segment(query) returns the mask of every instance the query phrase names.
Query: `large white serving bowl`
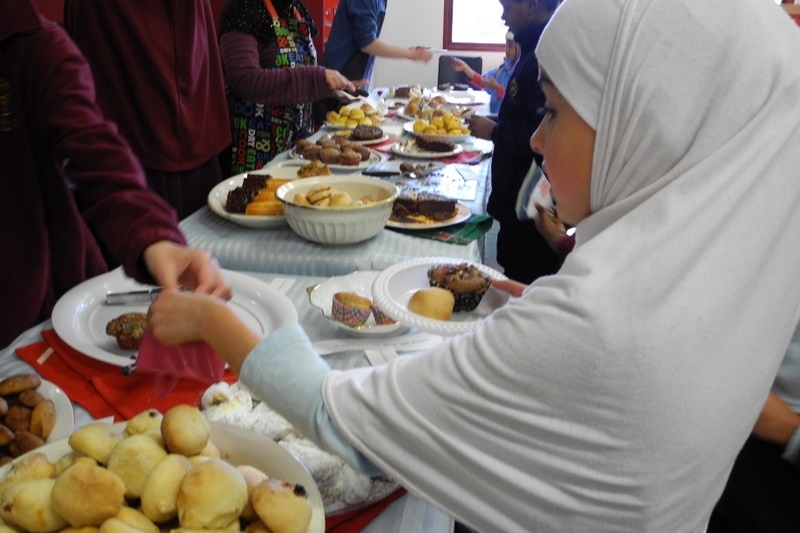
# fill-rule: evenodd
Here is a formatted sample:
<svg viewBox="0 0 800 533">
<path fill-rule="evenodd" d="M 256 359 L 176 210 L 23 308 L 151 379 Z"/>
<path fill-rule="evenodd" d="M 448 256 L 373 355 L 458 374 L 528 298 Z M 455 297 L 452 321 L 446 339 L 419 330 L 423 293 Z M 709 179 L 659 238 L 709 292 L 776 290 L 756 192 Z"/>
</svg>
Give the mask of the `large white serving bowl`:
<svg viewBox="0 0 800 533">
<path fill-rule="evenodd" d="M 384 228 L 390 216 L 393 204 L 398 195 L 398 189 L 393 183 L 376 178 L 357 175 L 327 176 L 299 179 L 280 186 L 276 192 L 276 197 L 285 204 L 285 217 L 288 224 L 298 235 L 312 242 L 329 245 L 340 245 L 361 242 L 374 237 Z M 381 199 L 365 205 L 341 207 L 322 207 L 295 204 L 293 200 L 297 194 L 305 196 L 311 188 L 319 185 L 328 186 L 341 192 L 346 192 L 354 201 L 367 196 Z"/>
</svg>

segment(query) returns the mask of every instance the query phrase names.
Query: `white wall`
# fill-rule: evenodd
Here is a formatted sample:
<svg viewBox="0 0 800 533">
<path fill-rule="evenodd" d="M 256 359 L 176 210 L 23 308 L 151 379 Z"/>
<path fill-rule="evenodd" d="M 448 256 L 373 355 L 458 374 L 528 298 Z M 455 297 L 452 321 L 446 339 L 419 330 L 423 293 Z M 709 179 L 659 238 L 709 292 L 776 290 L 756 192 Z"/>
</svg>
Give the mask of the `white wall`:
<svg viewBox="0 0 800 533">
<path fill-rule="evenodd" d="M 444 0 L 390 0 L 381 34 L 381 38 L 391 44 L 404 47 L 417 46 L 425 46 L 440 49 L 443 45 Z M 437 82 L 438 54 L 427 64 L 397 59 L 377 58 L 371 84 L 372 88 L 414 84 L 418 84 L 424 87 L 435 87 Z M 478 52 L 457 50 L 450 54 L 483 57 L 484 72 L 502 63 L 503 52 Z"/>
</svg>

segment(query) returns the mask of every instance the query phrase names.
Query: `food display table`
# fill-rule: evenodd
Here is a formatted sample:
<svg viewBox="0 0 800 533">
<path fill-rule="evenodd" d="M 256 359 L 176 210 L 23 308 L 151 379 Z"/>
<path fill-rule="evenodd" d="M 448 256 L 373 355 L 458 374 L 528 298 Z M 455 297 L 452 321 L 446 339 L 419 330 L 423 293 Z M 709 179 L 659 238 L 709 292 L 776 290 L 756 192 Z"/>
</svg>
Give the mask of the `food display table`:
<svg viewBox="0 0 800 533">
<path fill-rule="evenodd" d="M 386 532 L 401 533 L 447 533 L 453 530 L 453 519 L 426 502 L 412 495 L 405 494 L 385 508 L 363 531 L 370 533 Z M 327 278 L 301 276 L 297 275 L 291 276 L 256 273 L 248 273 L 255 278 L 261 280 L 282 291 L 296 308 L 299 322 L 308 333 L 312 341 L 327 339 L 345 340 L 350 338 L 328 320 L 323 317 L 319 310 L 309 304 L 306 288 L 314 285 Z M 0 377 L 36 370 L 20 359 L 15 352 L 16 347 L 27 346 L 42 340 L 40 332 L 47 329 L 52 329 L 52 324 L 49 320 L 26 331 L 9 346 L 0 351 Z M 325 356 L 332 368 L 345 369 L 365 366 L 370 364 L 363 350 L 351 350 Z M 79 427 L 93 421 L 93 417 L 76 403 L 74 407 L 75 411 L 75 426 Z"/>
<path fill-rule="evenodd" d="M 208 251 L 215 256 L 223 268 L 251 271 L 314 276 L 327 276 L 347 274 L 356 270 L 381 269 L 410 258 L 421 256 L 443 256 L 460 258 L 481 263 L 483 259 L 483 238 L 465 244 L 456 244 L 417 237 L 410 233 L 399 233 L 386 228 L 372 239 L 351 245 L 325 246 L 306 241 L 294 233 L 287 225 L 266 229 L 256 229 L 240 226 L 213 213 L 207 206 L 181 221 L 180 226 L 190 246 Z M 486 155 L 475 164 L 452 164 L 449 172 L 463 182 L 465 194 L 457 200 L 468 206 L 473 214 L 485 214 L 489 189 L 491 160 L 487 156 L 491 154 L 492 143 L 471 137 L 464 145 L 464 150 Z M 403 130 L 404 119 L 388 118 L 382 126 L 385 132 L 397 138 L 407 135 Z M 405 159 L 387 154 L 389 166 L 397 165 Z M 290 154 L 286 152 L 274 159 L 277 164 L 290 158 Z M 323 128 L 315 137 L 331 131 Z M 417 164 L 426 161 L 406 159 Z"/>
</svg>

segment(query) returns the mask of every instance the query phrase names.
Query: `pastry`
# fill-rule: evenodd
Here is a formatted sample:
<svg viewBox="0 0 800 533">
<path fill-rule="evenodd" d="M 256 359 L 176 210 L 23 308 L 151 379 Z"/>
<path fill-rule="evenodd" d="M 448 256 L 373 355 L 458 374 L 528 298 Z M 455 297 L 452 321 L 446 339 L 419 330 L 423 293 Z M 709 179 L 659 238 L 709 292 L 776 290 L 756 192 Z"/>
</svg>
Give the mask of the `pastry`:
<svg viewBox="0 0 800 533">
<path fill-rule="evenodd" d="M 99 466 L 91 458 L 77 458 L 74 463 L 57 477 L 52 490 L 51 499 L 54 507 L 73 527 L 90 526 L 99 526 L 106 520 L 116 515 L 125 503 L 125 486 L 123 481 L 116 475 L 110 471 Z"/>
<path fill-rule="evenodd" d="M 338 146 L 335 148 L 322 148 L 320 155 L 320 160 L 325 163 L 330 164 L 338 164 L 341 155 L 341 151 Z"/>
<path fill-rule="evenodd" d="M 37 479 L 16 483 L 7 488 L 0 496 L 0 517 L 21 530 L 35 532 L 45 532 L 58 531 L 69 524 L 54 507 L 51 501 L 51 494 L 55 479 Z"/>
<path fill-rule="evenodd" d="M 451 219 L 457 214 L 457 201 L 438 194 L 426 192 L 416 194 L 405 194 L 397 198 L 394 203 L 390 217 L 392 220 L 400 222 L 439 222 Z"/>
<path fill-rule="evenodd" d="M 489 278 L 475 267 L 466 263 L 436 265 L 429 268 L 427 274 L 431 286 L 444 288 L 452 292 L 455 298 L 454 312 L 472 311 L 477 307 L 490 286 Z"/>
<path fill-rule="evenodd" d="M 165 413 L 161 425 L 161 430 L 167 450 L 171 453 L 176 453 L 188 456 L 197 455 L 205 448 L 210 438 L 211 431 L 208 423 L 199 408 L 187 405 L 179 405 L 172 408 Z"/>
<path fill-rule="evenodd" d="M 161 522 L 177 517 L 177 496 L 183 477 L 192 469 L 192 463 L 184 456 L 177 454 L 169 454 L 157 464 L 147 477 L 142 489 L 141 500 L 141 509 L 145 516 L 154 522 Z"/>
<path fill-rule="evenodd" d="M 302 158 L 313 161 L 315 160 L 319 160 L 322 148 L 320 145 L 314 145 L 305 147 L 301 153 Z"/>
<path fill-rule="evenodd" d="M 162 447 L 146 433 L 126 437 L 115 446 L 108 459 L 107 466 L 108 471 L 118 476 L 123 482 L 125 486 L 125 497 L 130 498 L 139 498 L 148 475 L 167 454 L 166 450 Z"/>
<path fill-rule="evenodd" d="M 332 318 L 337 321 L 353 326 L 364 325 L 372 312 L 373 305 L 371 300 L 355 293 L 347 292 L 339 292 L 334 294 L 332 305 Z"/>
<path fill-rule="evenodd" d="M 328 165 L 318 160 L 314 160 L 304 165 L 297 170 L 297 177 L 301 178 L 317 176 L 330 175 L 331 173 Z"/>
<path fill-rule="evenodd" d="M 354 129 L 350 138 L 354 141 L 366 141 L 378 139 L 384 136 L 383 130 L 379 127 L 363 125 L 359 125 Z"/>
<path fill-rule="evenodd" d="M 362 155 L 353 150 L 346 150 L 342 152 L 339 160 L 340 164 L 348 166 L 356 166 L 360 164 L 362 160 Z"/>
<path fill-rule="evenodd" d="M 446 321 L 450 319 L 454 310 L 455 298 L 451 291 L 441 288 L 435 287 L 433 288 L 417 290 L 411 297 L 408 302 L 407 307 L 413 313 L 433 319 Z"/>
<path fill-rule="evenodd" d="M 131 313 L 126 313 L 110 321 L 106 326 L 106 334 L 110 336 L 114 336 L 120 348 L 138 350 L 143 336 L 146 324 L 146 313 L 133 312 Z"/>
<path fill-rule="evenodd" d="M 311 520 L 312 509 L 308 499 L 308 494 L 303 486 L 284 481 L 272 479 L 266 479 L 253 489 L 252 500 L 253 506 L 257 514 L 272 533 L 306 533 Z"/>
<path fill-rule="evenodd" d="M 180 525 L 185 528 L 210 529 L 223 529 L 237 521 L 248 500 L 248 491 L 245 479 L 241 472 L 227 462 L 216 459 L 210 459 L 194 465 L 181 481 L 176 501 Z"/>
</svg>

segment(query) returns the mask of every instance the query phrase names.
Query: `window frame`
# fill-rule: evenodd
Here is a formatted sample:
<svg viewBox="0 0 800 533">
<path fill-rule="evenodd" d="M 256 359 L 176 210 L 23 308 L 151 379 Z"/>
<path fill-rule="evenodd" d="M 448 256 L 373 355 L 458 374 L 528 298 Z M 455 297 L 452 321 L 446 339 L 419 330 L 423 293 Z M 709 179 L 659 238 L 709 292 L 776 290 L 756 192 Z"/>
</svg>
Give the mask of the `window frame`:
<svg viewBox="0 0 800 533">
<path fill-rule="evenodd" d="M 487 43 L 454 42 L 452 38 L 453 10 L 453 0 L 444 0 L 444 17 L 443 40 L 443 45 L 445 49 L 450 50 L 498 52 L 502 52 L 506 49 L 504 43 L 493 44 Z"/>
</svg>

